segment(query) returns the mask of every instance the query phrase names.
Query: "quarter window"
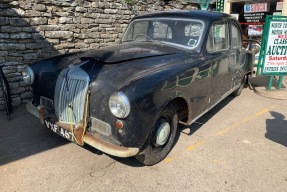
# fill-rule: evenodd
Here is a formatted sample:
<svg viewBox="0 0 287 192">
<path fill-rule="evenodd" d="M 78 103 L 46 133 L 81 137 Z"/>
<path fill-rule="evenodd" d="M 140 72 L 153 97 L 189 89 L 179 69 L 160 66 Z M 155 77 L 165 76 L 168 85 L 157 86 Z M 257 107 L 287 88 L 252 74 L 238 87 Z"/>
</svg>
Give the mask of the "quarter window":
<svg viewBox="0 0 287 192">
<path fill-rule="evenodd" d="M 211 52 L 225 50 L 229 48 L 229 40 L 228 31 L 228 27 L 227 23 L 217 23 L 213 24 L 210 30 L 206 47 L 207 51 Z"/>
<path fill-rule="evenodd" d="M 238 28 L 239 27 L 236 27 L 233 23 L 231 26 L 231 47 L 234 48 L 241 47 L 242 45 L 241 33 L 240 32 Z"/>
</svg>

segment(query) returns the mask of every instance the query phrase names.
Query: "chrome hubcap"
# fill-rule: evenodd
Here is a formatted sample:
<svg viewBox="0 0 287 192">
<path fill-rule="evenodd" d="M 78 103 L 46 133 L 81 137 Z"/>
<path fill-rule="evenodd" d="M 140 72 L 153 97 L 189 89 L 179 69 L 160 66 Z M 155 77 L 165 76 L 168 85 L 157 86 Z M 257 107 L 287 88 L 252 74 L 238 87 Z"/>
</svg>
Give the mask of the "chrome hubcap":
<svg viewBox="0 0 287 192">
<path fill-rule="evenodd" d="M 157 131 L 156 140 L 156 145 L 160 146 L 165 144 L 167 142 L 170 132 L 170 127 L 169 123 L 165 122 L 162 122 L 159 126 Z"/>
</svg>

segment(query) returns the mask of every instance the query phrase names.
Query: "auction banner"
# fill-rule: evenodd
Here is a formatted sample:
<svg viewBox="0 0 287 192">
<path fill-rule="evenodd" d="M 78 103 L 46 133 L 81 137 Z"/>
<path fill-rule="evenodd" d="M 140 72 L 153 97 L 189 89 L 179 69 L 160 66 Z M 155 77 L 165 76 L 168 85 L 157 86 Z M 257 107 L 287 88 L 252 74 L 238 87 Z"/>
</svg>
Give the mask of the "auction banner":
<svg viewBox="0 0 287 192">
<path fill-rule="evenodd" d="M 265 45 L 263 45 L 264 49 L 263 51 L 261 48 L 260 54 L 262 58 L 261 73 L 263 75 L 282 75 L 287 74 L 287 22 L 286 18 L 284 19 L 279 19 L 275 18 L 277 19 L 271 19 L 266 23 L 267 27 L 265 26 L 267 30 L 264 32 L 267 36 L 266 41 L 261 43 L 265 43 Z"/>
</svg>

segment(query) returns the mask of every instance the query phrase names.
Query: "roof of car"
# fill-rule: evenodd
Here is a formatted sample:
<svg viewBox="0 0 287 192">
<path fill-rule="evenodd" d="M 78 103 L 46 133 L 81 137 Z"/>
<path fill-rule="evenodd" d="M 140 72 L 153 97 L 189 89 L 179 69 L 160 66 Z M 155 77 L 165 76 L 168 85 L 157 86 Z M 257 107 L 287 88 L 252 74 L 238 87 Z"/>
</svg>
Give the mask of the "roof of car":
<svg viewBox="0 0 287 192">
<path fill-rule="evenodd" d="M 196 10 L 189 11 L 187 10 L 180 10 L 182 11 L 176 10 L 178 11 L 166 11 L 150 13 L 137 16 L 132 19 L 141 19 L 155 17 L 175 18 L 187 18 L 185 19 L 191 18 L 195 18 L 199 19 L 212 21 L 215 20 L 226 18 L 234 19 L 234 17 L 228 14 L 217 12 L 208 11 Z"/>
</svg>

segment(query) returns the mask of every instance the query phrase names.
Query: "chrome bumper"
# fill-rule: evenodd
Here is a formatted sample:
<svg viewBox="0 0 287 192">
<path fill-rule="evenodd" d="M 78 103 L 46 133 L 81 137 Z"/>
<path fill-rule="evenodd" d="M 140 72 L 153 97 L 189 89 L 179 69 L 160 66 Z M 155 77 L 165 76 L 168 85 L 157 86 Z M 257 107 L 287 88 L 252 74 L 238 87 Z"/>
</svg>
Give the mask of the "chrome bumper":
<svg viewBox="0 0 287 192">
<path fill-rule="evenodd" d="M 88 132 L 86 132 L 84 136 L 84 143 L 85 143 L 101 151 L 110 155 L 124 158 L 134 156 L 138 154 L 139 152 L 139 148 L 132 148 L 119 146 L 108 142 L 100 138 L 95 136 L 95 135 Z M 38 107 L 34 106 L 31 101 L 26 106 L 26 108 L 28 111 L 29 112 L 40 119 L 43 120 L 44 118 L 39 111 Z M 70 131 L 69 128 L 63 127 L 62 128 L 66 129 Z"/>
</svg>

